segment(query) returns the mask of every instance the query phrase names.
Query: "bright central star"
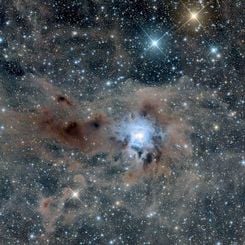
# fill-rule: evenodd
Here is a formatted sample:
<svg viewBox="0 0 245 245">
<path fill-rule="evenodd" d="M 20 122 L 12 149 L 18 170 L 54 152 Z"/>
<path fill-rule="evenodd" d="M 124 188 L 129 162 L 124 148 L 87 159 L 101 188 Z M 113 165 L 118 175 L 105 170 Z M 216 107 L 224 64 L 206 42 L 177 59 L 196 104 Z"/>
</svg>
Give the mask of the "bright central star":
<svg viewBox="0 0 245 245">
<path fill-rule="evenodd" d="M 145 137 L 144 132 L 140 131 L 141 132 L 137 132 L 133 133 L 132 138 L 138 141 L 143 142 Z"/>
<path fill-rule="evenodd" d="M 152 129 L 153 130 L 150 125 L 140 125 L 140 126 L 136 124 L 137 125 L 131 125 L 131 128 L 129 144 L 132 146 L 141 148 L 145 146 L 148 142 L 146 141 L 151 140 Z"/>
</svg>

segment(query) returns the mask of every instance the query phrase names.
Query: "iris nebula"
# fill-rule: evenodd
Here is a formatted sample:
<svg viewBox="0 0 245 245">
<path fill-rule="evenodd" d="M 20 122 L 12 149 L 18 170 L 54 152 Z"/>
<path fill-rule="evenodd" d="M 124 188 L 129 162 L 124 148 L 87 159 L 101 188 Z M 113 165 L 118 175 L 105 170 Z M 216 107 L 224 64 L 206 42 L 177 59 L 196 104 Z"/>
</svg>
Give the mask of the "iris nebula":
<svg viewBox="0 0 245 245">
<path fill-rule="evenodd" d="M 115 132 L 117 140 L 125 145 L 125 149 L 128 156 L 131 160 L 137 160 L 140 162 L 144 162 L 144 164 L 148 164 L 154 160 L 154 154 L 161 146 L 163 142 L 164 138 L 164 132 L 162 128 L 156 123 L 154 119 L 141 115 L 138 113 L 133 113 L 128 116 L 124 117 L 115 127 Z"/>
</svg>

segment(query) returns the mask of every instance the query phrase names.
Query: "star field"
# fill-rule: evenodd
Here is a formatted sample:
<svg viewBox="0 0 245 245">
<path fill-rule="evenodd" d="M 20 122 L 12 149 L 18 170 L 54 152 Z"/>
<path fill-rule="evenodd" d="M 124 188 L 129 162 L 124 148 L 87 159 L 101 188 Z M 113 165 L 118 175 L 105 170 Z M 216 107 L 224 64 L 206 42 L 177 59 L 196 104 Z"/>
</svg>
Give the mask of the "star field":
<svg viewBox="0 0 245 245">
<path fill-rule="evenodd" d="M 186 244 L 241 245 L 245 243 L 245 221 L 244 86 L 244 34 L 243 1 L 199 0 L 168 1 L 152 0 L 18 0 L 2 0 L 0 7 L 0 244 L 72 244 Z"/>
</svg>

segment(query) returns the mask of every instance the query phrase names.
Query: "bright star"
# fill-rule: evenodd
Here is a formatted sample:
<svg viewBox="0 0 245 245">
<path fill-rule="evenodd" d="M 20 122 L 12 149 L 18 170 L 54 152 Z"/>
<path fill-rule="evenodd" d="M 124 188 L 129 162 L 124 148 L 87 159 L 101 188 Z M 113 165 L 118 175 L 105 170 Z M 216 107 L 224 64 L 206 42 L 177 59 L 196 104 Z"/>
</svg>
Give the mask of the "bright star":
<svg viewBox="0 0 245 245">
<path fill-rule="evenodd" d="M 216 47 L 212 47 L 211 49 L 211 53 L 216 54 L 218 50 Z"/>
<path fill-rule="evenodd" d="M 198 22 L 201 27 L 203 27 L 204 31 L 205 30 L 198 18 L 201 13 L 210 3 L 202 7 L 199 11 L 195 11 L 195 12 L 190 10 L 183 1 L 181 1 L 183 5 L 189 13 L 189 19 L 178 28 L 177 31 L 181 29 L 185 26 L 191 21 L 193 21 Z"/>
<path fill-rule="evenodd" d="M 79 192 L 77 191 L 72 191 L 72 196 L 71 197 L 76 199 L 79 198 Z"/>
<path fill-rule="evenodd" d="M 191 12 L 190 14 L 190 18 L 193 20 L 197 20 L 198 16 L 198 13 L 194 12 Z"/>
<path fill-rule="evenodd" d="M 215 131 L 218 131 L 220 128 L 218 124 L 214 124 L 213 127 Z"/>
<path fill-rule="evenodd" d="M 152 40 L 152 42 L 151 43 L 153 47 L 158 47 L 158 40 Z"/>
<path fill-rule="evenodd" d="M 70 195 L 69 199 L 75 199 L 80 200 L 80 191 L 78 190 L 74 190 L 70 189 Z"/>
<path fill-rule="evenodd" d="M 160 47 L 159 48 L 159 44 L 160 40 L 168 33 L 166 33 L 158 39 L 152 39 L 149 35 L 149 38 L 151 42 L 150 46 L 148 47 L 151 48 L 158 49 L 161 53 L 162 51 Z"/>
<path fill-rule="evenodd" d="M 160 38 L 156 39 L 152 39 L 152 37 L 141 27 L 140 27 L 142 30 L 146 35 L 149 39 L 150 40 L 150 44 L 147 49 L 144 50 L 147 50 L 151 48 L 156 48 L 161 52 L 162 52 L 161 48 L 159 46 L 160 39 L 161 41 L 164 37 L 164 36 L 168 34 L 168 32 L 164 33 Z"/>
</svg>

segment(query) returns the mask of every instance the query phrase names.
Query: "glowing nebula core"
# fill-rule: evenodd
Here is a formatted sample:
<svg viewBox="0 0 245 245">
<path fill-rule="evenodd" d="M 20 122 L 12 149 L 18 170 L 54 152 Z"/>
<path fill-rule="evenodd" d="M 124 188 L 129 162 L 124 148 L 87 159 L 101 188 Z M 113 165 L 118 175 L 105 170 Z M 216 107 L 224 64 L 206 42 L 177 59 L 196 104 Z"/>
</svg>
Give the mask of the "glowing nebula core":
<svg viewBox="0 0 245 245">
<path fill-rule="evenodd" d="M 164 139 L 164 135 L 163 130 L 153 119 L 136 114 L 131 114 L 121 120 L 118 124 L 115 129 L 116 140 L 122 143 L 126 146 L 126 151 L 129 157 L 134 159 L 139 160 L 144 162 L 147 158 L 150 163 L 153 159 L 154 152 L 159 149 L 162 144 Z"/>
</svg>

